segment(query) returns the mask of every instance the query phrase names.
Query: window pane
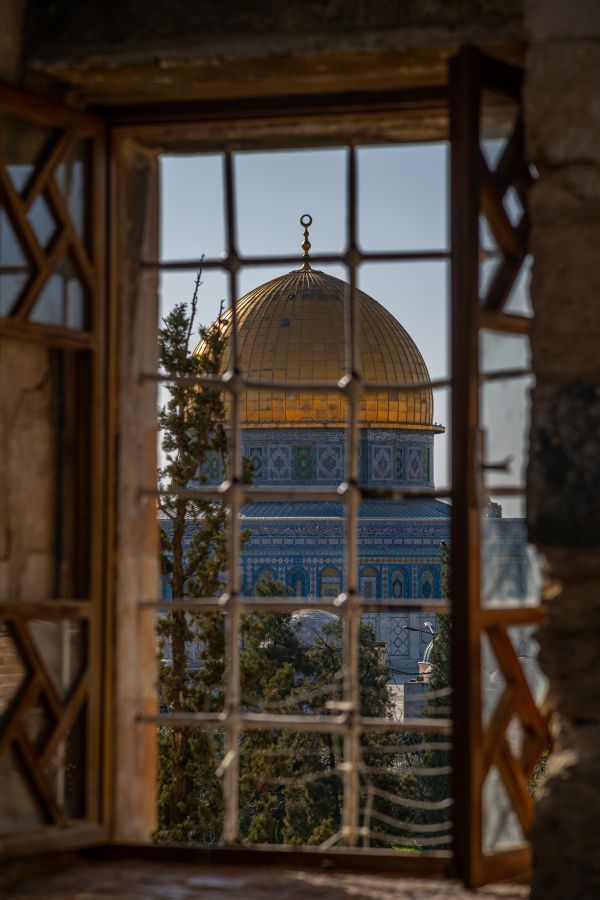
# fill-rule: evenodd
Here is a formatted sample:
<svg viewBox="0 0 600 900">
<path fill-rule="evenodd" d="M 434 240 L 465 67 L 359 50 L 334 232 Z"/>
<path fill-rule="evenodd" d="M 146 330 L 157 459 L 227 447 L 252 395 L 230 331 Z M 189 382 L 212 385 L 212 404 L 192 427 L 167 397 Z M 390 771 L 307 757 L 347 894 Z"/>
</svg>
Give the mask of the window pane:
<svg viewBox="0 0 600 900">
<path fill-rule="evenodd" d="M 359 239 L 362 249 L 372 251 L 444 249 L 448 246 L 446 200 L 447 160 L 448 144 L 409 145 L 358 148 Z"/>
</svg>

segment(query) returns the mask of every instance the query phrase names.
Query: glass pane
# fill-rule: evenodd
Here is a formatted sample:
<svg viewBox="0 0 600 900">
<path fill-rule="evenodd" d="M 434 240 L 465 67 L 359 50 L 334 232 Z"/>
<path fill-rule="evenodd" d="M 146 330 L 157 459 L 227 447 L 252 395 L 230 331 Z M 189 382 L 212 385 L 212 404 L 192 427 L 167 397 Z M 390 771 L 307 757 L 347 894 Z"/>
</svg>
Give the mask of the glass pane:
<svg viewBox="0 0 600 900">
<path fill-rule="evenodd" d="M 22 718 L 22 725 L 29 740 L 33 747 L 39 752 L 42 750 L 53 729 L 54 723 L 53 717 L 45 700 L 40 694 L 29 706 Z"/>
<path fill-rule="evenodd" d="M 342 624 L 339 617 L 327 611 L 301 609 L 290 614 L 280 613 L 259 613 L 242 616 L 242 649 L 241 653 L 242 705 L 246 712 L 270 712 L 276 714 L 327 715 L 339 712 L 335 704 L 341 700 L 342 692 L 343 649 Z M 263 579 L 261 588 L 255 588 L 255 592 L 270 593 Z M 274 580 L 272 590 L 278 593 L 278 582 Z"/>
<path fill-rule="evenodd" d="M 225 684 L 225 665 L 224 661 L 225 641 L 223 619 L 219 613 L 163 613 L 159 617 L 157 628 L 157 646 L 159 657 L 158 697 L 161 714 L 167 715 L 182 712 L 221 712 L 224 708 Z M 170 585 L 163 579 L 163 589 L 166 594 Z"/>
<path fill-rule="evenodd" d="M 490 723 L 498 703 L 506 686 L 506 681 L 492 648 L 487 634 L 482 633 L 481 640 L 481 711 L 483 724 L 487 727 Z"/>
<path fill-rule="evenodd" d="M 86 663 L 86 630 L 83 622 L 74 620 L 34 620 L 29 623 L 28 627 L 44 664 L 45 669 L 59 697 L 64 700 L 69 696 L 77 683 Z"/>
<path fill-rule="evenodd" d="M 444 143 L 377 147 L 366 147 L 358 149 L 358 205 L 359 243 L 364 250 L 378 251 L 399 250 L 445 249 L 448 245 L 446 200 L 447 190 L 447 161 L 448 145 Z"/>
<path fill-rule="evenodd" d="M 535 702 L 539 707 L 544 701 L 548 691 L 548 679 L 541 670 L 538 659 L 540 649 L 537 637 L 537 625 L 525 625 L 523 626 L 512 626 L 506 629 L 517 654 L 520 664 Z"/>
<path fill-rule="evenodd" d="M 346 176 L 345 171 L 347 151 L 338 149 L 319 149 L 236 153 L 234 159 L 236 184 L 239 250 L 244 254 L 297 254 L 299 265 L 302 259 L 303 230 L 299 223 L 300 215 L 310 214 L 314 220 L 310 232 L 311 253 L 339 252 L 346 244 Z"/>
<path fill-rule="evenodd" d="M 224 733 L 222 729 L 173 729 L 169 727 L 160 727 L 157 732 L 159 781 L 158 802 L 158 826 L 152 838 L 158 843 L 182 843 L 215 844 L 221 840 L 223 828 L 223 797 L 222 778 L 218 772 L 224 756 Z"/>
<path fill-rule="evenodd" d="M 2 116 L 3 127 L 0 131 L 0 155 L 6 162 L 8 172 L 17 191 L 22 192 L 26 187 L 37 166 L 42 160 L 46 152 L 59 133 L 57 129 L 54 129 L 40 123 L 3 111 Z"/>
<path fill-rule="evenodd" d="M 11 223 L 4 209 L 0 209 L 0 315 L 9 315 L 15 303 L 29 279 L 31 272 L 30 267 L 18 241 Z"/>
<path fill-rule="evenodd" d="M 511 289 L 504 311 L 509 314 L 531 317 L 533 314 L 533 310 L 530 290 L 533 262 L 533 257 L 528 254 Z"/>
<path fill-rule="evenodd" d="M 519 194 L 514 187 L 509 186 L 503 197 L 503 206 L 511 224 L 516 228 L 519 224 L 523 216 L 524 210 Z"/>
<path fill-rule="evenodd" d="M 160 259 L 199 259 L 203 254 L 208 258 L 218 258 L 226 249 L 225 232 L 224 163 L 221 153 L 189 156 L 160 156 L 161 208 L 161 236 Z"/>
<path fill-rule="evenodd" d="M 86 327 L 88 318 L 87 308 L 87 291 L 79 277 L 69 256 L 65 255 L 48 278 L 29 316 L 29 320 L 36 323 L 62 326 L 77 330 L 82 330 Z"/>
<path fill-rule="evenodd" d="M 273 731 L 245 732 L 241 737 L 240 772 L 240 837 L 248 842 L 258 844 L 282 844 L 300 846 L 320 846 L 338 832 L 341 824 L 343 741 L 339 734 Z"/>
<path fill-rule="evenodd" d="M 198 333 L 200 326 L 210 326 L 217 318 L 222 304 L 225 310 L 228 305 L 228 276 L 220 270 L 204 270 L 201 276 L 201 281 L 197 294 L 197 317 L 195 329 L 196 340 L 199 344 L 200 339 Z M 159 301 L 159 314 L 161 326 L 164 319 L 174 308 L 178 304 L 185 303 L 190 304 L 193 297 L 197 275 L 193 272 L 160 272 Z"/>
<path fill-rule="evenodd" d="M 486 488 L 490 486 L 515 486 L 524 487 L 529 450 L 529 435 L 531 400 L 531 393 L 534 383 L 533 375 L 524 377 L 486 382 L 482 384 L 480 392 L 480 423 L 485 435 L 485 464 L 507 464 L 507 471 L 490 469 L 484 471 L 484 481 Z"/>
<path fill-rule="evenodd" d="M 480 369 L 482 373 L 495 372 L 507 369 L 526 368 L 531 367 L 531 355 L 530 340 L 527 335 L 513 334 L 487 329 L 480 329 L 480 336 L 479 352 L 480 360 Z"/>
<path fill-rule="evenodd" d="M 483 833 L 482 838 L 483 849 L 485 853 L 497 852 L 523 842 L 525 838 L 523 830 L 514 811 L 501 777 L 496 767 L 492 767 L 489 772 L 483 785 L 482 798 L 483 813 L 482 820 Z"/>
<path fill-rule="evenodd" d="M 91 142 L 87 139 L 79 138 L 74 140 L 69 149 L 53 173 L 57 185 L 65 201 L 69 215 L 78 235 L 84 242 L 88 242 L 89 177 Z"/>
<path fill-rule="evenodd" d="M 400 324 L 416 347 L 425 364 L 428 375 L 433 379 L 448 378 L 450 373 L 449 344 L 449 307 L 448 290 L 449 264 L 443 261 L 363 264 L 358 272 L 358 287 L 380 303 Z M 416 374 L 423 380 L 416 358 L 407 375 Z M 362 329 L 369 328 L 370 321 L 361 324 Z"/>
<path fill-rule="evenodd" d="M 533 545 L 528 543 L 525 515 L 525 499 L 521 497 L 492 497 L 488 498 L 488 504 L 481 522 L 481 599 L 483 605 L 516 604 L 529 606 L 540 604 L 544 573 L 544 560 Z"/>
<path fill-rule="evenodd" d="M 11 634 L 8 625 L 4 622 L 0 622 L 0 722 L 25 680 L 26 670 Z"/>
<path fill-rule="evenodd" d="M 85 706 L 77 717 L 65 740 L 60 742 L 47 767 L 47 775 L 59 805 L 70 819 L 85 818 L 85 768 L 86 746 L 86 711 Z"/>
<path fill-rule="evenodd" d="M 490 254 L 485 256 L 480 262 L 479 267 L 479 295 L 483 305 L 488 291 L 503 261 L 503 257 L 490 251 Z"/>
<path fill-rule="evenodd" d="M 27 218 L 41 247 L 46 248 L 55 234 L 57 229 L 57 225 L 55 220 L 43 195 L 38 195 L 27 213 Z"/>
<path fill-rule="evenodd" d="M 363 735 L 361 750 L 362 773 L 359 798 L 360 802 L 363 846 L 418 852 L 450 848 L 452 827 L 451 744 L 447 737 L 442 735 L 404 734 L 400 731 L 379 734 L 369 733 Z"/>
<path fill-rule="evenodd" d="M 34 829 L 40 826 L 46 825 L 48 821 L 37 801 L 26 777 L 20 760 L 12 745 L 0 759 L 0 834 L 13 834 L 19 831 Z"/>
</svg>

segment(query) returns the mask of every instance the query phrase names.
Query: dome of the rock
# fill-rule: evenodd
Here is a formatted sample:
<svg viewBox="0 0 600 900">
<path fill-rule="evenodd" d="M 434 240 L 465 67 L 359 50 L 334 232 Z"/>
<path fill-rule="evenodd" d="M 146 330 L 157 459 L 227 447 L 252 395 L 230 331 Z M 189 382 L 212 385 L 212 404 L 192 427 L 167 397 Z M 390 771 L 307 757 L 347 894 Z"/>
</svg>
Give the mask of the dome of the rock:
<svg viewBox="0 0 600 900">
<path fill-rule="evenodd" d="M 248 378 L 269 383 L 294 382 L 335 384 L 346 371 L 344 336 L 344 302 L 349 286 L 345 281 L 306 267 L 274 279 L 252 290 L 237 302 L 241 370 Z M 360 318 L 359 326 L 360 370 L 364 380 L 385 386 L 380 391 L 367 393 L 361 422 L 365 427 L 406 428 L 424 431 L 443 430 L 434 425 L 432 391 L 426 387 L 413 391 L 399 391 L 385 385 L 428 382 L 429 374 L 421 353 L 408 333 L 389 311 L 367 294 L 359 292 Z M 268 428 L 339 426 L 345 424 L 345 400 L 338 391 L 310 390 L 281 392 L 249 389 L 241 398 L 241 427 Z M 224 316 L 225 330 L 230 331 L 231 317 L 229 310 Z M 222 360 L 225 368 L 229 362 L 229 346 Z"/>
</svg>

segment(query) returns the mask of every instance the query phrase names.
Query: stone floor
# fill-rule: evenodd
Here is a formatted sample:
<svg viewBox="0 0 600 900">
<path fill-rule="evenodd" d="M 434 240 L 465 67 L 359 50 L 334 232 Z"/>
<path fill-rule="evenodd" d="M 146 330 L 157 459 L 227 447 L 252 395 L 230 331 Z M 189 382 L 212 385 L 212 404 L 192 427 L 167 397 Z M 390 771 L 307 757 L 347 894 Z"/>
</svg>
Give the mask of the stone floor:
<svg viewBox="0 0 600 900">
<path fill-rule="evenodd" d="M 366 875 L 332 873 L 259 865 L 252 867 L 197 866 L 125 860 L 115 861 L 78 862 L 52 874 L 36 874 L 5 890 L 2 896 L 14 900 L 110 900 L 235 900 L 349 900 L 458 900 L 476 897 L 482 900 L 520 900 L 529 896 L 528 887 L 515 885 L 496 885 L 472 894 L 456 883 Z"/>
</svg>

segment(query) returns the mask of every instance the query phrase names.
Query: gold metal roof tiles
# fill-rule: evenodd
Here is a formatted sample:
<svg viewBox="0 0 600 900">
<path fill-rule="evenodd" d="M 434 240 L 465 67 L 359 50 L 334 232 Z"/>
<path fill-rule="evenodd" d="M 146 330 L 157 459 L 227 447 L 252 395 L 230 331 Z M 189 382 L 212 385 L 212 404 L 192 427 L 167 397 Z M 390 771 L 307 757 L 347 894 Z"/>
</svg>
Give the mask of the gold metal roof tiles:
<svg viewBox="0 0 600 900">
<path fill-rule="evenodd" d="M 344 320 L 344 301 L 348 283 L 322 272 L 303 267 L 259 286 L 240 299 L 237 304 L 241 371 L 248 377 L 272 383 L 286 381 L 337 382 L 345 371 Z M 384 383 L 419 383 L 430 380 L 427 367 L 414 341 L 392 314 L 373 298 L 359 290 L 361 375 L 365 381 Z M 267 390 L 247 390 L 241 399 L 241 426 L 264 428 L 331 426 L 339 427 L 346 422 L 345 400 L 338 391 L 271 392 Z M 414 391 L 376 391 L 365 396 L 362 420 L 364 426 L 441 431 L 440 427 L 433 424 L 433 398 L 430 388 Z M 230 329 L 230 312 L 224 318 L 226 332 Z M 229 353 L 226 349 L 223 362 L 225 369 L 229 362 Z M 305 249 L 304 267 L 308 267 L 308 245 Z"/>
</svg>

